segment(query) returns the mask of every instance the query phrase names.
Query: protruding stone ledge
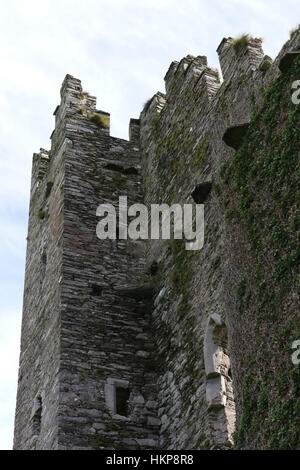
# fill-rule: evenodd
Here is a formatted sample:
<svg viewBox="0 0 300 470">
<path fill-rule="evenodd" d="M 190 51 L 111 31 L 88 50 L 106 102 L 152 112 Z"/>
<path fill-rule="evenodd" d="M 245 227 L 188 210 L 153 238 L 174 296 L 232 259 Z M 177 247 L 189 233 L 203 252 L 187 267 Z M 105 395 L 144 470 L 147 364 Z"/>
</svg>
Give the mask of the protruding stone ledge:
<svg viewBox="0 0 300 470">
<path fill-rule="evenodd" d="M 295 50 L 297 51 L 291 51 L 286 53 L 281 59 L 278 66 L 281 72 L 284 73 L 288 71 L 288 70 L 292 65 L 294 61 L 300 54 L 300 50 Z"/>
<path fill-rule="evenodd" d="M 215 408 L 222 408 L 226 406 L 226 388 L 224 376 L 220 375 L 220 376 L 212 378 L 207 378 L 206 391 L 206 398 L 208 409 Z"/>
<path fill-rule="evenodd" d="M 259 66 L 258 70 L 264 73 L 266 73 L 272 65 L 273 64 L 273 60 L 270 56 L 266 55 L 265 55 L 262 61 Z"/>
<path fill-rule="evenodd" d="M 229 127 L 225 132 L 222 139 L 226 144 L 227 145 L 233 148 L 237 151 L 240 147 L 246 134 L 249 127 L 249 123 L 246 123 L 238 125 Z"/>
</svg>

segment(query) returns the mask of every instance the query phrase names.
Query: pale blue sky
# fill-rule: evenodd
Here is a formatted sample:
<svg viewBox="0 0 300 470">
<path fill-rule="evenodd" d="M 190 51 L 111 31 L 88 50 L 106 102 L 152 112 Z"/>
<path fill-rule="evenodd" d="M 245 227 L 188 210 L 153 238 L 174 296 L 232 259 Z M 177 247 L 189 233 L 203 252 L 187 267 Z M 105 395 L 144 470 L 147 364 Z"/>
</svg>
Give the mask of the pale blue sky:
<svg viewBox="0 0 300 470">
<path fill-rule="evenodd" d="M 244 32 L 263 38 L 265 54 L 275 57 L 289 36 L 289 31 L 299 23 L 296 13 L 299 9 L 299 0 L 214 0 L 25 0 L 0 0 L 0 67 L 0 224 L 1 236 L 0 257 L 1 261 L 0 284 L 0 449 L 10 449 L 12 445 L 13 427 L 19 348 L 28 209 L 32 152 L 51 146 L 49 139 L 54 123 L 53 112 L 59 101 L 59 88 L 67 72 L 82 80 L 83 88 L 98 97 L 98 108 L 111 112 L 112 135 L 127 138 L 129 117 L 138 117 L 143 103 L 158 90 L 164 91 L 163 78 L 171 61 L 189 54 L 208 56 L 209 66 L 218 67 L 216 49 L 223 37 L 236 36 Z"/>
</svg>

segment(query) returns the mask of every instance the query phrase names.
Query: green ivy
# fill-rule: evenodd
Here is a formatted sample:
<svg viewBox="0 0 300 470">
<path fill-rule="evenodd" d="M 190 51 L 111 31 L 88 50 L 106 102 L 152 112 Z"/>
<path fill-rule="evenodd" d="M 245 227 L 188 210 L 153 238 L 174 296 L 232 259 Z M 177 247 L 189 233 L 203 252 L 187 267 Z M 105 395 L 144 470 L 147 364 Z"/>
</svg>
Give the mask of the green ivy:
<svg viewBox="0 0 300 470">
<path fill-rule="evenodd" d="M 299 312 L 288 308 L 292 301 L 290 293 L 299 280 L 299 268 L 300 250 L 297 234 L 299 226 L 300 150 L 300 107 L 291 102 L 293 80 L 300 79 L 300 60 L 298 57 L 289 71 L 275 80 L 265 94 L 262 108 L 253 114 L 247 134 L 241 147 L 229 162 L 225 163 L 220 170 L 221 187 L 218 193 L 224 204 L 225 217 L 232 231 L 240 230 L 244 239 L 244 246 L 249 248 L 248 255 L 252 263 L 244 268 L 244 277 L 238 281 L 236 288 L 237 309 L 240 315 L 244 315 L 255 340 L 256 356 L 254 363 L 249 351 L 243 351 L 245 376 L 243 385 L 242 416 L 235 438 L 236 448 L 243 449 L 250 445 L 254 448 L 285 449 L 296 449 L 299 445 L 299 390 L 300 386 L 299 366 L 294 366 L 291 360 L 291 346 L 293 339 L 300 339 L 299 326 Z M 273 357 L 278 358 L 275 367 Z M 263 337 L 270 331 L 269 338 Z"/>
</svg>

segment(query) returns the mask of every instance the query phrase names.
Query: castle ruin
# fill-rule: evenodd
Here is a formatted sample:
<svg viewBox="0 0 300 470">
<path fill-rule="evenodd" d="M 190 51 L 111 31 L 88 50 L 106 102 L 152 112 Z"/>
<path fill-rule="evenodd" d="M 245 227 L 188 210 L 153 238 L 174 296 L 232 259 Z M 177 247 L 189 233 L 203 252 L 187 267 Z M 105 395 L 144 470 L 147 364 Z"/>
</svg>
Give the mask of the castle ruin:
<svg viewBox="0 0 300 470">
<path fill-rule="evenodd" d="M 241 448 L 296 448 L 295 428 L 283 432 L 289 437 L 279 435 L 283 420 L 279 411 L 289 403 L 292 408 L 285 408 L 288 423 L 296 422 L 294 390 L 296 379 L 285 387 L 279 371 L 281 362 L 292 378 L 297 372 L 290 360 L 292 333 L 299 310 L 296 285 L 292 281 L 276 305 L 285 305 L 278 324 L 263 313 L 266 305 L 258 307 L 255 293 L 246 290 L 254 280 L 255 259 L 260 259 L 257 250 L 252 252 L 247 234 L 249 220 L 233 222 L 234 203 L 245 196 L 242 187 L 224 174 L 237 152 L 247 152 L 255 139 L 255 149 L 267 149 L 263 134 L 256 135 L 250 122 L 268 105 L 267 91 L 279 86 L 289 104 L 291 82 L 299 78 L 300 33 L 298 29 L 273 61 L 263 53 L 260 39 L 249 38 L 238 45 L 231 38 L 223 39 L 217 50 L 223 78 L 222 84 L 218 70 L 209 67 L 205 56 L 188 56 L 172 63 L 165 77 L 166 94 L 158 92 L 146 103 L 139 119 L 130 119 L 128 141 L 110 136 L 108 113 L 96 108 L 96 99 L 83 90 L 80 80 L 67 74 L 61 88 L 61 102 L 55 111 L 55 128 L 51 136 L 51 151 L 43 150 L 33 156 L 20 361 L 15 426 L 14 449 L 175 449 L 230 449 L 235 445 Z M 205 243 L 200 251 L 186 251 L 181 240 L 98 240 L 96 210 L 100 203 L 117 205 L 120 196 L 127 196 L 129 203 L 205 204 Z M 254 183 L 255 198 L 244 204 L 246 209 L 265 199 L 266 209 L 273 208 L 268 187 Z M 273 118 L 284 125 L 289 116 L 273 106 L 265 125 Z M 265 251 L 261 269 L 268 269 L 269 252 Z M 289 149 L 293 167 L 297 166 L 296 153 Z M 279 341 L 270 346 L 268 333 Z M 287 334 L 280 338 L 275 335 L 283 329 Z M 281 133 L 274 123 L 274 136 Z M 295 278 L 295 265 L 289 270 Z M 299 129 L 294 138 L 299 144 Z M 263 356 L 270 360 L 263 364 Z"/>
</svg>

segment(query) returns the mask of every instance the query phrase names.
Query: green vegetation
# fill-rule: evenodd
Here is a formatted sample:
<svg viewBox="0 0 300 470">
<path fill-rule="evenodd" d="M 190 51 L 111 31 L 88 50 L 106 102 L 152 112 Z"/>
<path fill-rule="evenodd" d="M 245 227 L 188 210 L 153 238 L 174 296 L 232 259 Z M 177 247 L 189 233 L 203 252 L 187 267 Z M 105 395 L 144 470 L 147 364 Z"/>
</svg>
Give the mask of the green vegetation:
<svg viewBox="0 0 300 470">
<path fill-rule="evenodd" d="M 291 102 L 291 83 L 300 76 L 300 59 L 297 58 L 287 73 L 280 76 L 266 92 L 262 108 L 253 114 L 248 131 L 243 144 L 230 161 L 223 165 L 220 174 L 223 184 L 218 193 L 223 201 L 229 229 L 240 242 L 238 255 L 243 259 L 245 265 L 240 267 L 242 275 L 236 286 L 236 304 L 244 339 L 247 346 L 242 358 L 244 375 L 242 418 L 235 439 L 236 448 L 293 449 L 299 447 L 300 415 L 299 393 L 300 383 L 299 366 L 294 366 L 291 360 L 291 346 L 293 341 L 300 338 L 300 323 L 296 297 L 300 282 L 299 269 L 300 250 L 298 238 L 300 224 L 299 213 L 300 161 L 299 157 L 300 139 L 300 107 Z"/>
<path fill-rule="evenodd" d="M 43 210 L 41 209 L 39 210 L 37 215 L 40 220 L 44 220 L 47 216 L 47 213 Z"/>
<path fill-rule="evenodd" d="M 85 91 L 83 92 L 82 93 L 78 95 L 78 97 L 80 100 L 84 100 L 87 99 L 87 98 L 89 94 L 89 93 Z"/>
<path fill-rule="evenodd" d="M 170 282 L 177 294 L 181 294 L 181 300 L 178 307 L 178 314 L 180 319 L 185 317 L 190 308 L 189 301 L 189 285 L 193 275 L 193 270 L 191 264 L 191 258 L 192 254 L 185 249 L 185 240 L 179 239 L 171 239 L 170 242 L 171 251 L 173 259 L 173 266 L 172 270 L 170 274 Z"/>
<path fill-rule="evenodd" d="M 231 40 L 231 46 L 234 50 L 237 56 L 245 47 L 246 47 L 249 42 L 251 38 L 249 35 L 250 34 L 243 34 L 239 37 Z M 262 43 L 263 38 L 259 38 Z"/>
<path fill-rule="evenodd" d="M 87 112 L 86 108 L 83 106 L 79 106 L 78 109 L 78 113 L 82 115 L 86 116 Z"/>
<path fill-rule="evenodd" d="M 109 129 L 110 123 L 110 119 L 109 117 L 99 113 L 95 113 L 93 114 L 89 114 L 88 117 L 91 121 L 95 123 L 99 128 L 108 129 Z"/>
</svg>

